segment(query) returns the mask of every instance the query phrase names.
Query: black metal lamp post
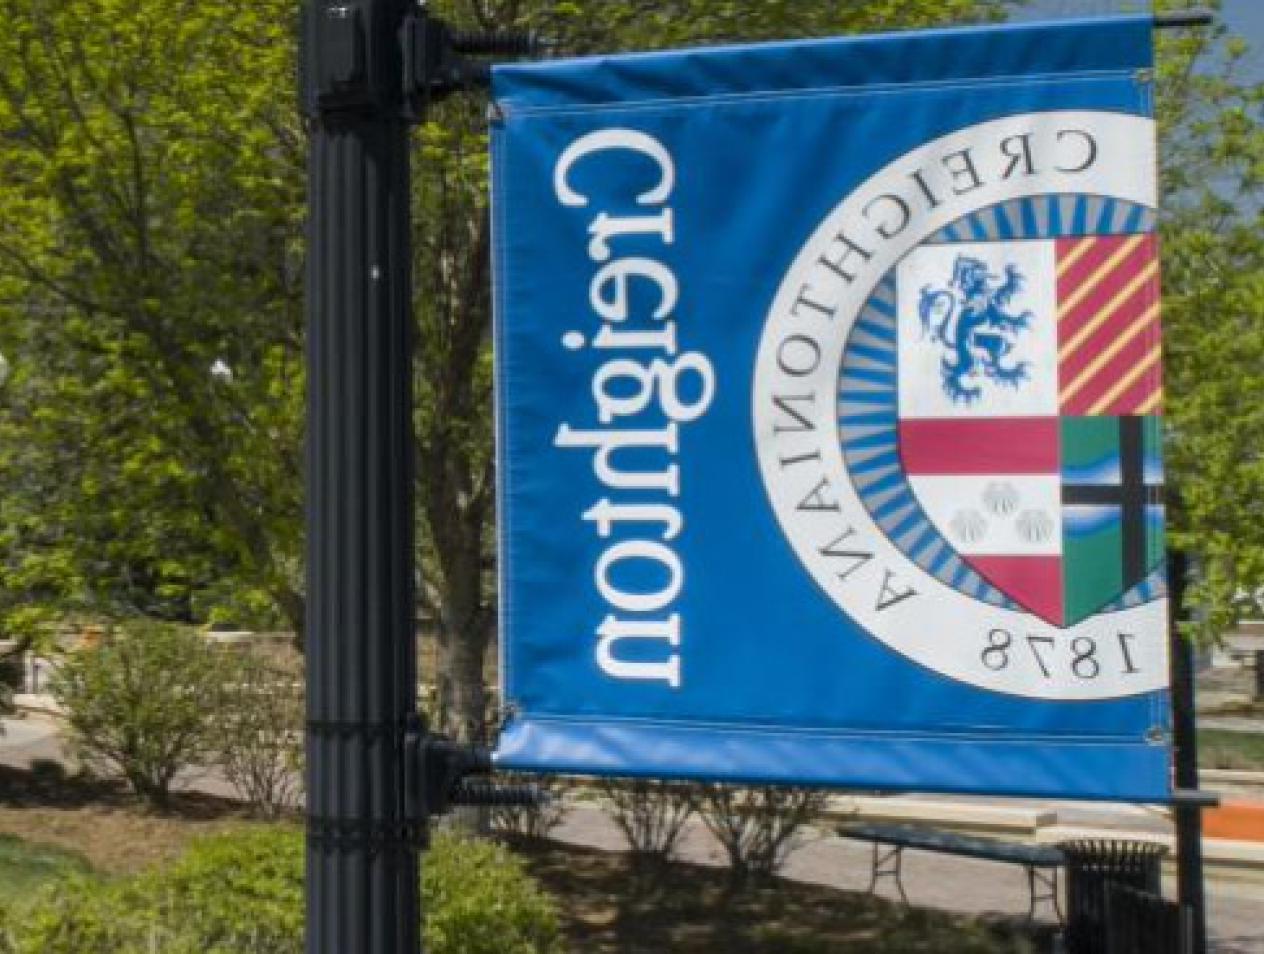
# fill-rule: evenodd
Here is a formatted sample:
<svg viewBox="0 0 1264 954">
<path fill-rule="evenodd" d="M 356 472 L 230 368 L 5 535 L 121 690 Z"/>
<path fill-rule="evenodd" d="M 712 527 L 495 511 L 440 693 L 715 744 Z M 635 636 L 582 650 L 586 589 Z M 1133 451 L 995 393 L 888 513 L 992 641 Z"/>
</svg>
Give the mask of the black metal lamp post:
<svg viewBox="0 0 1264 954">
<path fill-rule="evenodd" d="M 1216 795 L 1199 791 L 1195 705 L 1195 664 L 1193 646 L 1180 634 L 1180 625 L 1187 617 L 1185 598 L 1188 573 L 1188 557 L 1180 551 L 1172 551 L 1168 558 L 1169 594 L 1172 608 L 1170 637 L 1175 799 L 1173 809 L 1176 835 L 1178 898 L 1182 910 L 1183 950 L 1188 954 L 1206 954 L 1208 947 L 1207 920 L 1202 843 L 1202 810 L 1218 803 Z"/>
<path fill-rule="evenodd" d="M 311 125 L 309 167 L 307 542 L 308 633 L 308 836 L 306 949 L 309 954 L 413 954 L 420 949 L 419 856 L 429 817 L 453 804 L 519 801 L 530 794 L 465 785 L 466 774 L 491 771 L 487 755 L 431 736 L 417 717 L 413 559 L 412 347 L 409 132 L 431 98 L 487 79 L 486 66 L 464 60 L 462 53 L 526 53 L 531 43 L 524 37 L 461 37 L 427 15 L 424 6 L 408 0 L 306 0 L 302 26 L 301 107 Z"/>
<path fill-rule="evenodd" d="M 400 954 L 419 950 L 418 854 L 403 798 L 403 738 L 416 711 L 412 531 L 411 337 L 408 121 L 403 114 L 400 57 L 392 52 L 408 6 L 404 0 L 316 1 L 304 11 L 303 109 L 311 122 L 309 169 L 307 543 L 308 779 L 307 945 L 308 954 Z"/>
</svg>

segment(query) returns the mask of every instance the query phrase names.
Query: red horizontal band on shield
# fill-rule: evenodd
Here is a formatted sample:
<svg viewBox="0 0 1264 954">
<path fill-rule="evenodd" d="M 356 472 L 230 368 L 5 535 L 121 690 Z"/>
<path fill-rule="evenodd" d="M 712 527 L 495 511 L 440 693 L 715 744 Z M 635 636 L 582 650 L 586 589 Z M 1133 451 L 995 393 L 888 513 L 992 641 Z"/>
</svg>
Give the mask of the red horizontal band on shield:
<svg viewBox="0 0 1264 954">
<path fill-rule="evenodd" d="M 1057 417 L 1013 418 L 904 419 L 899 423 L 900 451 L 906 473 L 913 475 L 1042 475 L 1059 473 L 1059 426 Z"/>
</svg>

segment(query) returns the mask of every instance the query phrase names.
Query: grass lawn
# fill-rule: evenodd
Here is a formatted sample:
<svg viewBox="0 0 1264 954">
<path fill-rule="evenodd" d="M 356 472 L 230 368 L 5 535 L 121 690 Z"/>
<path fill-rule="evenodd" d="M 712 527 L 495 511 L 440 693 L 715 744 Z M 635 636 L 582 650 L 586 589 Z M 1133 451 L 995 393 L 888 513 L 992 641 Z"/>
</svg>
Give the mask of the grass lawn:
<svg viewBox="0 0 1264 954">
<path fill-rule="evenodd" d="M 0 904 L 18 906 L 42 885 L 63 875 L 91 870 L 84 856 L 54 846 L 28 842 L 12 835 L 0 834 Z"/>
<path fill-rule="evenodd" d="M 1206 729 L 1198 731 L 1198 745 L 1199 763 L 1203 768 L 1264 771 L 1264 733 L 1241 732 L 1211 729 Z"/>
</svg>

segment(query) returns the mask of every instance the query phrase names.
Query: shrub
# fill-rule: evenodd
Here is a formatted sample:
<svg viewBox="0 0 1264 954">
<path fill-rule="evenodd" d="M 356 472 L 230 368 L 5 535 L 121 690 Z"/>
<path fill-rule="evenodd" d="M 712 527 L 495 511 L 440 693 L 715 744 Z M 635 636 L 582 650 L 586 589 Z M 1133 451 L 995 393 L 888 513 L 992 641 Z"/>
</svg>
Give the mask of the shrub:
<svg viewBox="0 0 1264 954">
<path fill-rule="evenodd" d="M 295 805 L 302 786 L 305 701 L 301 674 L 294 672 L 254 651 L 247 651 L 234 660 L 226 683 L 223 703 L 217 717 L 218 763 L 225 776 L 241 796 L 266 818 L 275 818 L 284 809 Z"/>
<path fill-rule="evenodd" d="M 778 872 L 797 843 L 796 839 L 802 829 L 824 809 L 828 796 L 824 791 L 771 786 L 751 788 L 715 784 L 702 787 L 699 810 L 704 822 L 723 847 L 730 862 L 730 880 L 735 887 L 752 880 L 767 880 Z"/>
<path fill-rule="evenodd" d="M 437 836 L 423 866 L 423 907 L 425 922 L 425 950 L 430 954 L 558 954 L 562 949 L 556 911 L 552 900 L 525 873 L 520 862 L 504 848 L 492 842 L 445 833 Z"/>
<path fill-rule="evenodd" d="M 130 878 L 108 881 L 85 877 L 67 879 L 52 890 L 25 917 L 14 954 L 144 954 L 157 950 L 167 954 L 300 954 L 302 947 L 303 887 L 303 841 L 292 830 L 256 830 L 201 840 L 172 866 Z"/>
<path fill-rule="evenodd" d="M 226 659 L 198 635 L 188 629 L 153 623 L 135 623 L 126 630 L 110 634 L 101 646 L 69 655 L 52 682 L 52 693 L 64 710 L 75 749 L 90 766 L 102 764 L 121 773 L 138 797 L 160 811 L 168 806 L 171 784 L 180 771 L 206 762 L 215 750 L 211 715 L 222 709 Z"/>
<path fill-rule="evenodd" d="M 522 838 L 539 839 L 547 838 L 563 821 L 567 812 L 565 797 L 570 785 L 565 779 L 554 776 L 517 775 L 513 773 L 499 773 L 501 781 L 511 784 L 528 786 L 541 794 L 545 800 L 537 804 L 525 806 L 503 806 L 493 808 L 491 812 L 492 827 L 498 833 Z"/>
<path fill-rule="evenodd" d="M 303 837 L 289 827 L 267 827 L 199 840 L 174 866 L 147 875 L 150 895 L 167 896 L 168 927 L 187 935 L 191 951 L 246 952 L 253 954 L 298 954 L 302 948 L 305 857 Z"/>
<path fill-rule="evenodd" d="M 80 877 L 67 879 L 45 894 L 24 916 L 9 951 L 0 939 L 0 954 L 254 954 L 301 954 L 303 939 L 304 838 L 299 830 L 279 826 L 245 830 L 200 840 L 174 865 L 138 876 L 111 881 Z M 428 954 L 555 954 L 561 949 L 554 906 L 502 847 L 446 835 L 436 838 L 423 869 L 423 905 Z"/>
<path fill-rule="evenodd" d="M 601 783 L 601 790 L 611 803 L 613 819 L 623 834 L 630 850 L 633 864 L 640 867 L 655 867 L 669 860 L 674 854 L 687 822 L 696 810 L 696 787 L 688 784 L 655 780 L 638 779 L 634 780 L 610 780 Z"/>
</svg>

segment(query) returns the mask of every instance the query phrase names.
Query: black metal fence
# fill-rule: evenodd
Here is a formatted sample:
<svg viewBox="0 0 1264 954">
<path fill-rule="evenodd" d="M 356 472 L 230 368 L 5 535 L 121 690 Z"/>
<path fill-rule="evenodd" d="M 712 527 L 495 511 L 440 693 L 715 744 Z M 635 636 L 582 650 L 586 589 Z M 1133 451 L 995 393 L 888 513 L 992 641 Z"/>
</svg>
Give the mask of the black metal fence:
<svg viewBox="0 0 1264 954">
<path fill-rule="evenodd" d="M 1165 846 L 1146 843 L 1103 840 L 1071 841 L 1060 845 L 1067 858 L 1067 950 L 1072 954 L 1180 954 L 1179 908 L 1163 900 L 1161 893 L 1161 860 L 1166 851 Z"/>
</svg>

